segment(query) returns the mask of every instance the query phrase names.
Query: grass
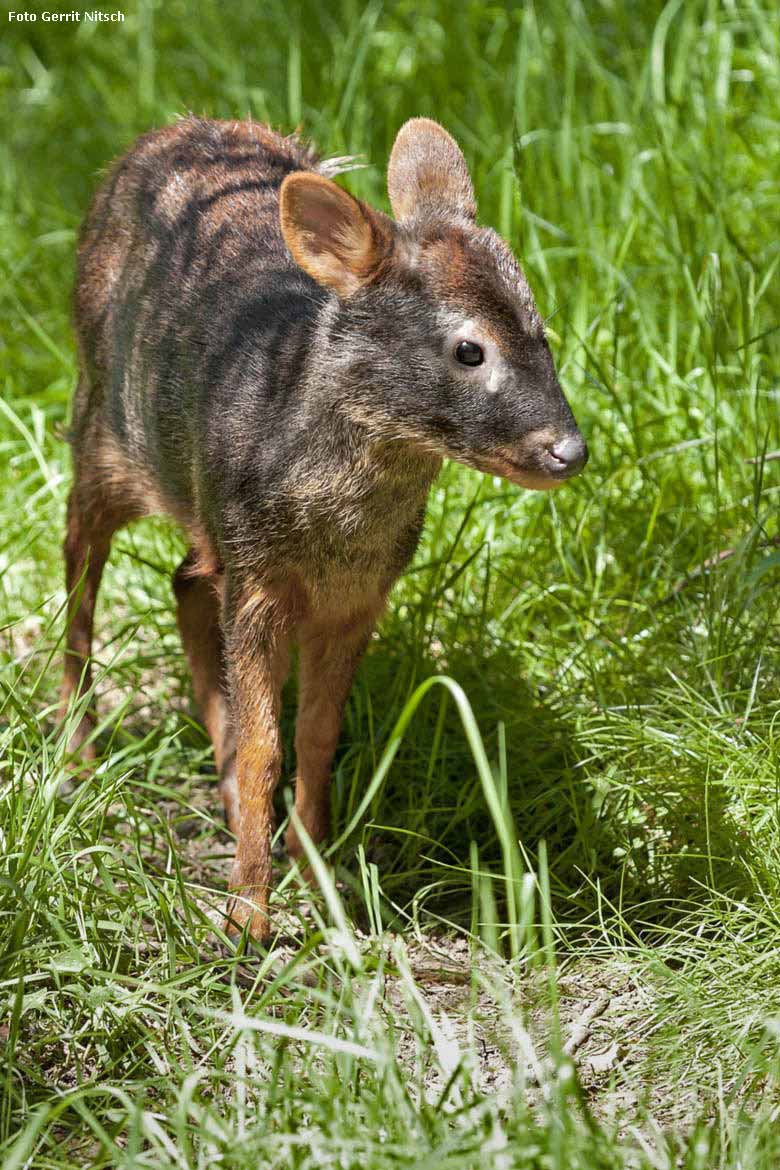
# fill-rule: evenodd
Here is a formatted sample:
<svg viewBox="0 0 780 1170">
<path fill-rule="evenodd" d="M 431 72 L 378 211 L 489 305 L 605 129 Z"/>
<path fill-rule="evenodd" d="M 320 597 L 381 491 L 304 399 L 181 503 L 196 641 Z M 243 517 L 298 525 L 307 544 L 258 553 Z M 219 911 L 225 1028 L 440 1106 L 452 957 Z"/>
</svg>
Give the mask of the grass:
<svg viewBox="0 0 780 1170">
<path fill-rule="evenodd" d="M 778 1164 L 780 953 L 778 522 L 780 307 L 779 13 L 767 0 L 629 5 L 432 3 L 185 3 L 130 0 L 123 26 L 3 25 L 0 47 L 0 301 L 0 840 L 0 1148 L 6 1168 L 259 1166 L 771 1168 Z M 535 289 L 563 380 L 593 453 L 586 475 L 554 496 L 532 496 L 451 465 L 435 485 L 422 550 L 400 584 L 350 700 L 334 783 L 335 842 L 319 895 L 306 895 L 281 864 L 277 906 L 291 936 L 256 958 L 226 947 L 210 915 L 222 904 L 229 840 L 220 822 L 207 742 L 193 714 L 168 582 L 183 542 L 164 522 L 146 522 L 118 536 L 97 616 L 102 758 L 91 780 L 64 792 L 63 741 L 54 721 L 64 598 L 59 553 L 69 468 L 62 436 L 76 371 L 67 310 L 76 230 L 100 169 L 138 133 L 186 110 L 304 127 L 326 153 L 362 153 L 373 165 L 348 177 L 350 189 L 386 208 L 382 171 L 398 124 L 415 113 L 436 116 L 459 137 L 472 167 L 482 217 L 511 239 Z M 633 1010 L 611 1071 L 596 1081 L 566 1049 L 572 979 L 589 993 L 621 980 Z M 504 1072 L 500 1085 L 485 1079 L 487 1043 Z"/>
</svg>

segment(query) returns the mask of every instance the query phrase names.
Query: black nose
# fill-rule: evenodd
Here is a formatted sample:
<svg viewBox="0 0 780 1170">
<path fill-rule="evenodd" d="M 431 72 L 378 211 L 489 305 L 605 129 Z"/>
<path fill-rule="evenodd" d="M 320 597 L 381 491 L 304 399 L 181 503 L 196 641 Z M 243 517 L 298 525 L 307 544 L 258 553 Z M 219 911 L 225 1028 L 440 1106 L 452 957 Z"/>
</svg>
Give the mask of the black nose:
<svg viewBox="0 0 780 1170">
<path fill-rule="evenodd" d="M 578 433 L 564 435 L 546 447 L 546 453 L 549 469 L 556 477 L 567 478 L 576 474 L 584 467 L 588 459 L 588 450 L 584 438 Z"/>
</svg>

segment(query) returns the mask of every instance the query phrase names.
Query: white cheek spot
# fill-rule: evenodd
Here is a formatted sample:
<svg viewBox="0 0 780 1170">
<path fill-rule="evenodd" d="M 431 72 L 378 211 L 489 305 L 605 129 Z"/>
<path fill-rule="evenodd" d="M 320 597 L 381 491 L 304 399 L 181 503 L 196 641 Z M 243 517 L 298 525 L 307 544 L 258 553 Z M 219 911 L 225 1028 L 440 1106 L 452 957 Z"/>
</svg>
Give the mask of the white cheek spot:
<svg viewBox="0 0 780 1170">
<path fill-rule="evenodd" d="M 498 369 L 495 368 L 491 370 L 487 383 L 487 390 L 491 393 L 496 393 L 499 391 L 501 382 L 501 376 Z"/>
</svg>

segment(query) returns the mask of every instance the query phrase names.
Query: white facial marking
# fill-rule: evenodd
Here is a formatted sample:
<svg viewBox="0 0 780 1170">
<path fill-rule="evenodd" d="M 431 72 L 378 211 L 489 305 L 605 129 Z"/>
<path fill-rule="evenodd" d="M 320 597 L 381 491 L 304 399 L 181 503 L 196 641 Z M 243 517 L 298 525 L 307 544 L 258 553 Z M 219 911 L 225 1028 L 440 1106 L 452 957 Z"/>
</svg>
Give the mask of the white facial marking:
<svg viewBox="0 0 780 1170">
<path fill-rule="evenodd" d="M 505 385 L 508 371 L 507 363 L 491 334 L 475 318 L 459 319 L 453 314 L 441 314 L 440 319 L 445 342 L 444 356 L 465 386 L 492 395 L 501 393 Z M 467 341 L 480 346 L 483 351 L 484 361 L 475 367 L 459 363 L 455 355 L 458 344 Z"/>
</svg>

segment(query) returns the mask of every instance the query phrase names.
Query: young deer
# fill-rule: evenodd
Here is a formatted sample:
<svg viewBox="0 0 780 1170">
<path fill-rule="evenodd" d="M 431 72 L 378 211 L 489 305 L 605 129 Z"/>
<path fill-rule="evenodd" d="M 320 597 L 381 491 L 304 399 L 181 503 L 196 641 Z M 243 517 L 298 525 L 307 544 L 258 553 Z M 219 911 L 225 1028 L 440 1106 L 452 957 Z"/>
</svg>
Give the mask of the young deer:
<svg viewBox="0 0 780 1170">
<path fill-rule="evenodd" d="M 417 547 L 430 485 L 445 457 L 533 489 L 553 488 L 582 469 L 588 452 L 561 389 L 530 288 L 508 247 L 492 230 L 477 226 L 474 193 L 464 158 L 452 137 L 434 121 L 414 118 L 401 128 L 391 153 L 387 182 L 394 220 L 354 198 L 330 180 L 339 163 L 322 162 L 301 143 L 253 123 L 186 120 L 144 136 L 115 164 L 86 217 L 79 245 L 75 310 L 81 373 L 71 423 L 74 479 L 69 501 L 65 550 L 69 614 L 62 708 L 89 689 L 93 610 L 113 532 L 136 517 L 163 511 L 188 533 L 190 550 L 173 578 L 182 639 L 191 665 L 196 701 L 214 746 L 221 796 L 238 844 L 230 881 L 233 923 L 267 936 L 273 796 L 281 768 L 280 695 L 293 642 L 300 648 L 295 809 L 313 842 L 328 832 L 330 767 L 352 678 L 389 590 Z M 69 746 L 90 755 L 94 718 L 85 714 Z M 303 851 L 292 826 L 286 840 L 293 858 Z"/>
</svg>

